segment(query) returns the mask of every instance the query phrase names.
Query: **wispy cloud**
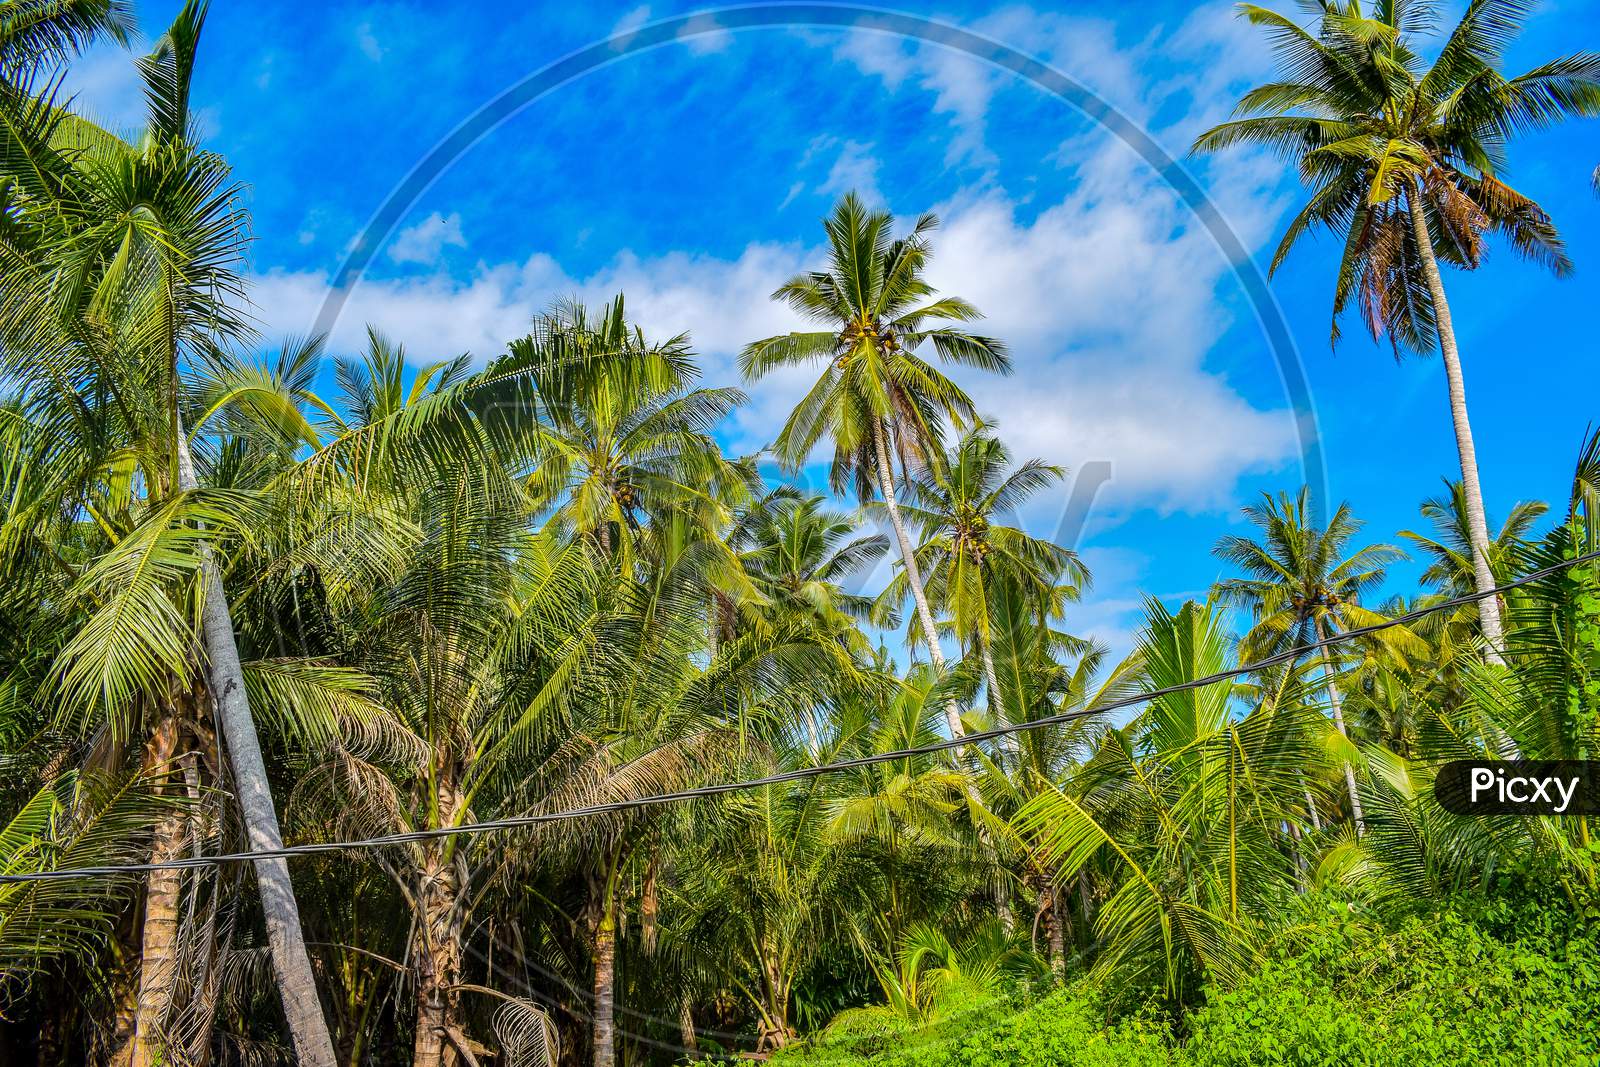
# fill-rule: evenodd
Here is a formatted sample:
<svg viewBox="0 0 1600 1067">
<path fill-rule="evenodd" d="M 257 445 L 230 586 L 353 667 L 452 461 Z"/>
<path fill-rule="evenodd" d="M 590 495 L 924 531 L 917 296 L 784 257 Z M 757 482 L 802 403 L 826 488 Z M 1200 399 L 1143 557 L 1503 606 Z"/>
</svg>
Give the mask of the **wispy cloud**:
<svg viewBox="0 0 1600 1067">
<path fill-rule="evenodd" d="M 447 216 L 435 211 L 420 222 L 399 232 L 388 246 L 387 253 L 392 262 L 430 265 L 438 262 L 445 246 L 465 248 L 468 243 L 463 232 L 460 212 L 452 212 Z"/>
<path fill-rule="evenodd" d="M 362 22 L 355 28 L 355 35 L 357 46 L 368 59 L 373 62 L 380 62 L 386 54 L 386 50 L 379 41 L 370 22 Z"/>
<path fill-rule="evenodd" d="M 690 19 L 679 32 L 678 37 L 693 55 L 706 55 L 721 52 L 727 49 L 732 42 L 732 34 L 716 20 L 714 16 L 708 14 L 696 16 Z"/>
<path fill-rule="evenodd" d="M 100 46 L 91 50 L 67 69 L 62 88 L 62 94 L 73 98 L 75 111 L 117 132 L 127 133 L 144 128 L 146 114 L 140 78 L 132 54 L 116 47 Z"/>
<path fill-rule="evenodd" d="M 1185 228 L 1182 210 L 1160 185 L 1134 179 L 1127 160 L 1067 199 L 1022 222 L 1015 203 L 999 195 L 969 197 L 946 204 L 930 277 L 941 291 L 967 296 L 989 316 L 980 327 L 1010 341 L 1018 371 L 1013 377 L 963 376 L 983 412 L 994 417 L 1016 453 L 1073 466 L 1104 460 L 1113 466 L 1104 497 L 1114 505 L 1202 511 L 1227 504 L 1241 476 L 1277 468 L 1293 456 L 1294 424 L 1287 410 L 1257 408 L 1205 367 L 1205 354 L 1230 325 L 1214 299 L 1226 266 L 1204 235 Z M 737 381 L 736 352 L 749 341 L 802 326 L 792 313 L 769 295 L 792 274 L 815 265 L 822 253 L 798 245 L 755 243 L 731 260 L 686 251 L 652 255 L 624 252 L 588 275 L 576 276 L 545 255 L 515 265 L 485 266 L 463 281 L 445 275 L 364 281 L 352 292 L 335 343 L 356 340 L 363 321 L 381 322 L 422 357 L 470 351 L 482 360 L 496 353 L 554 298 L 571 293 L 594 303 L 624 291 L 631 315 L 657 335 L 691 332 L 710 382 Z M 751 403 L 734 416 L 725 432 L 735 450 L 749 451 L 770 442 L 816 370 L 802 367 L 754 384 Z M 278 274 L 262 279 L 257 295 L 272 326 L 285 332 L 305 331 L 322 299 L 319 276 Z M 434 214 L 396 239 L 390 258 L 426 264 L 460 237 L 459 217 Z"/>
</svg>

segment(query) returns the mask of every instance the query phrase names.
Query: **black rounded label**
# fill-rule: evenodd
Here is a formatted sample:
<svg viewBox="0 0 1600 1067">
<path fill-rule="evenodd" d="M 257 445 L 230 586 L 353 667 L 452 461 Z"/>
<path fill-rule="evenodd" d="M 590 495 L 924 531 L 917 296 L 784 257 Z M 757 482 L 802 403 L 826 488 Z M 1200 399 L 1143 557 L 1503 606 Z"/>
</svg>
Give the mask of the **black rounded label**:
<svg viewBox="0 0 1600 1067">
<path fill-rule="evenodd" d="M 1435 794 L 1440 804 L 1449 812 L 1465 815 L 1535 815 L 1558 816 L 1600 814 L 1600 761 L 1522 761 L 1464 760 L 1450 763 L 1441 768 L 1435 780 Z"/>
</svg>

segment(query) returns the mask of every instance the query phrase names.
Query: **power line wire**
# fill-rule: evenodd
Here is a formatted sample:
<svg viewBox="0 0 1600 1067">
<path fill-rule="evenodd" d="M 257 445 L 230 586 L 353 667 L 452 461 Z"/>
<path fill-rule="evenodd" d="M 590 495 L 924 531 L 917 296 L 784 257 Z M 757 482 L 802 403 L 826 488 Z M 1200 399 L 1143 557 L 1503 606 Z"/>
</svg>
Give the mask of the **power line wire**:
<svg viewBox="0 0 1600 1067">
<path fill-rule="evenodd" d="M 1337 633 L 1247 664 L 1200 678 L 1110 701 L 1097 706 L 990 729 L 915 747 L 789 770 L 766 776 L 551 812 L 345 841 L 316 842 L 265 850 L 180 858 L 163 862 L 83 867 L 0 875 L 0 884 L 117 876 L 167 869 L 184 869 L 413 843 L 596 816 L 755 789 L 955 749 L 1017 733 L 1054 726 L 1143 704 L 1157 698 L 1198 689 L 1299 659 L 1318 650 L 1414 622 L 1428 616 L 1498 595 L 1585 563 L 1600 560 L 1599 550 L 1532 571 L 1500 586 L 1451 598 L 1386 620 Z"/>
</svg>

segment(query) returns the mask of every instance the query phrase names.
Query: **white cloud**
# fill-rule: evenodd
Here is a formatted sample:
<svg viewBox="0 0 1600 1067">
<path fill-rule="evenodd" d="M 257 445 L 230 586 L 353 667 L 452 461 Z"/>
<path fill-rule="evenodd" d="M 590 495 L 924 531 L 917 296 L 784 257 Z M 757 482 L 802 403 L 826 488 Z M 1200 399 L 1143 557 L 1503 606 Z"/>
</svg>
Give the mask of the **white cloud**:
<svg viewBox="0 0 1600 1067">
<path fill-rule="evenodd" d="M 992 163 L 995 155 L 985 142 L 987 119 L 994 98 L 1001 89 L 1018 84 L 1017 76 L 968 54 L 935 45 L 906 42 L 885 34 L 859 29 L 842 37 L 834 55 L 855 65 L 863 73 L 879 78 L 888 90 L 897 91 L 910 78 L 922 89 L 934 94 L 933 111 L 950 116 L 953 135 L 947 154 L 948 162 Z M 1008 7 L 970 24 L 973 31 L 1047 61 L 1138 118 L 1149 110 L 1141 98 L 1142 80 L 1130 52 L 1118 45 L 1112 23 L 1102 20 L 1038 12 L 1028 7 Z"/>
<path fill-rule="evenodd" d="M 362 280 L 349 290 L 329 343 L 334 352 L 359 348 L 369 321 L 408 345 L 420 361 L 469 351 L 481 363 L 503 351 L 506 341 L 526 333 L 534 316 L 559 297 L 575 296 L 594 305 L 624 291 L 630 316 L 655 337 L 691 331 L 708 382 L 727 385 L 737 381 L 736 354 L 749 340 L 798 327 L 794 315 L 770 299 L 773 288 L 815 259 L 815 254 L 794 246 L 754 244 L 733 261 L 678 252 L 646 260 L 627 252 L 588 278 L 572 278 L 550 257 L 537 254 L 521 265 L 482 266 L 470 279 L 456 280 L 442 274 L 414 278 Z M 327 279 L 320 273 L 273 271 L 255 278 L 252 291 L 256 314 L 269 336 L 308 332 L 313 327 L 329 292 Z M 771 421 L 784 402 L 793 403 L 789 384 L 777 379 L 754 388 L 752 406 L 738 415 L 734 433 L 750 449 L 766 442 L 776 431 Z"/>
<path fill-rule="evenodd" d="M 651 8 L 647 5 L 640 5 L 627 12 L 613 25 L 610 36 L 617 37 L 630 36 L 649 21 Z"/>
<path fill-rule="evenodd" d="M 1143 505 L 1187 510 L 1223 507 L 1242 474 L 1280 467 L 1293 456 L 1294 424 L 1287 409 L 1259 410 L 1203 365 L 1205 354 L 1229 325 L 1213 298 L 1226 266 L 1205 235 L 1185 227 L 1183 213 L 1164 189 L 1106 165 L 1103 180 L 1088 180 L 1073 196 L 1024 223 L 1011 202 L 994 195 L 946 206 L 947 225 L 937 234 L 930 278 L 940 290 L 969 298 L 989 316 L 980 327 L 1009 341 L 1017 371 L 1009 379 L 958 371 L 958 376 L 1019 457 L 1037 456 L 1076 468 L 1093 461 L 1109 461 L 1113 475 L 1100 500 L 1115 508 Z M 791 311 L 769 299 L 776 286 L 821 258 L 814 248 L 757 243 L 732 260 L 679 252 L 649 258 L 626 252 L 588 277 L 574 278 L 546 255 L 519 265 L 485 266 L 464 282 L 443 276 L 365 281 L 353 289 L 332 340 L 337 351 L 358 345 L 363 324 L 374 321 L 425 359 L 469 351 L 481 360 L 492 357 L 556 296 L 575 295 L 593 304 L 624 291 L 630 315 L 656 336 L 690 332 L 710 383 L 737 384 L 736 353 L 751 340 L 803 326 Z M 745 452 L 770 442 L 817 370 L 800 367 L 750 385 L 751 402 L 734 416 L 729 432 L 731 447 Z M 277 273 L 263 277 L 256 290 L 264 321 L 282 332 L 304 332 L 314 320 L 325 290 L 317 275 Z M 449 220 L 432 215 L 432 238 L 449 229 Z"/>
<path fill-rule="evenodd" d="M 437 262 L 445 246 L 466 248 L 467 244 L 463 231 L 459 212 L 452 212 L 448 217 L 435 212 L 420 222 L 399 232 L 388 246 L 388 257 L 396 263 L 432 264 Z"/>
<path fill-rule="evenodd" d="M 878 183 L 879 161 L 874 144 L 824 135 L 813 139 L 795 168 L 797 173 L 806 173 L 820 157 L 833 157 L 827 174 L 813 190 L 817 196 L 833 198 L 854 190 L 873 206 L 886 202 Z M 800 179 L 792 183 L 779 208 L 785 208 L 807 189 L 807 181 Z"/>
<path fill-rule="evenodd" d="M 678 37 L 689 51 L 696 56 L 723 52 L 732 42 L 732 36 L 730 31 L 720 25 L 713 16 L 706 14 L 695 16 L 687 21 L 678 33 Z"/>
<path fill-rule="evenodd" d="M 825 180 L 817 191 L 819 195 L 836 196 L 855 190 L 869 203 L 879 203 L 884 200 L 878 186 L 879 163 L 874 144 L 847 140 L 842 147 Z"/>
<path fill-rule="evenodd" d="M 74 111 L 117 132 L 130 133 L 144 128 L 146 113 L 141 81 L 132 55 L 127 51 L 109 46 L 100 46 L 92 49 L 67 67 L 62 94 L 74 98 Z"/>
<path fill-rule="evenodd" d="M 370 22 L 363 22 L 356 27 L 355 33 L 357 45 L 365 56 L 373 62 L 380 62 L 383 58 L 387 51 L 380 43 L 374 33 L 373 28 Z"/>
<path fill-rule="evenodd" d="M 1271 74 L 1274 59 L 1265 35 L 1237 18 L 1232 3 L 1200 3 L 1175 29 L 1153 26 L 1141 41 L 1119 42 L 1116 24 L 1109 20 L 1039 11 L 1021 4 L 1003 8 L 969 24 L 973 31 L 1046 62 L 1083 85 L 1136 122 L 1152 127 L 1153 118 L 1174 101 L 1181 106 L 1150 131 L 1175 154 L 1182 154 L 1200 128 L 1224 119 L 1243 88 Z M 934 95 L 934 111 L 949 115 L 953 132 L 950 160 L 986 163 L 994 158 L 985 141 L 987 121 L 995 96 L 1003 89 L 1020 83 L 1016 75 L 969 55 L 932 45 L 907 43 L 885 34 L 859 31 L 845 34 L 833 53 L 895 91 L 909 80 Z M 1151 71 L 1172 71 L 1164 76 L 1152 76 Z"/>
</svg>

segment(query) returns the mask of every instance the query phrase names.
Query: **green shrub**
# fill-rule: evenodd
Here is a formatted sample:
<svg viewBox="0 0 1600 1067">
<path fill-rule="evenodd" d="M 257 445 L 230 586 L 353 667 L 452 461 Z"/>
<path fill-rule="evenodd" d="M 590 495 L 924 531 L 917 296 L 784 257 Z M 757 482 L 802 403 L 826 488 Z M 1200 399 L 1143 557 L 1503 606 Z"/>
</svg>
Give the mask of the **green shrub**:
<svg viewBox="0 0 1600 1067">
<path fill-rule="evenodd" d="M 1589 924 L 1567 904 L 1536 899 L 1522 888 L 1518 896 L 1473 897 L 1454 909 L 1384 924 L 1318 900 L 1304 902 L 1310 918 L 1287 929 L 1259 971 L 1231 990 L 1208 990 L 1208 1002 L 1185 1017 L 1181 1042 L 1158 1015 L 1146 1012 L 1108 1021 L 1106 1002 L 1083 985 L 1067 987 L 1025 1007 L 995 999 L 920 1028 L 871 1010 L 854 1012 L 821 1036 L 774 1059 L 784 1067 L 1145 1067 L 1166 1063 L 1178 1067 L 1343 1067 L 1351 1065 L 1494 1063 L 1600 1065 L 1600 941 Z"/>
<path fill-rule="evenodd" d="M 773 1059 L 786 1067 L 995 1067 L 1152 1067 L 1169 1063 L 1165 1025 L 1138 1015 L 1109 1026 L 1096 999 L 1080 987 L 1069 986 L 1019 1011 L 1005 1001 L 995 1001 L 923 1028 L 893 1024 L 862 1012 L 803 1046 Z"/>
<path fill-rule="evenodd" d="M 1596 945 L 1581 934 L 1563 939 L 1545 934 L 1511 942 L 1497 940 L 1483 926 L 1446 912 L 1403 922 L 1393 929 L 1336 922 L 1297 931 L 1293 946 L 1267 962 L 1256 975 L 1235 988 L 1215 995 L 1188 1019 L 1191 1031 L 1183 1059 L 1194 1067 L 1362 1065 L 1486 1062 L 1600 1064 L 1600 987 L 1595 980 Z"/>
</svg>

